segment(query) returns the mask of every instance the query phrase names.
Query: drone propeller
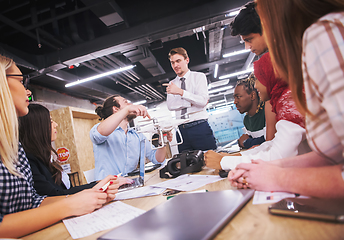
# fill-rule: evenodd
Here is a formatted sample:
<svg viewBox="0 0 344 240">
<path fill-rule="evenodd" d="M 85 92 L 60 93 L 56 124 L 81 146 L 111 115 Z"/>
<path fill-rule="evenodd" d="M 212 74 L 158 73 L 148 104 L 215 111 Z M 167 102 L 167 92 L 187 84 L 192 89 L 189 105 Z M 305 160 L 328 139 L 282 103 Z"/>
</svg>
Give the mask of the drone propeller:
<svg viewBox="0 0 344 240">
<path fill-rule="evenodd" d="M 140 123 L 149 122 L 153 121 L 153 118 L 149 119 L 144 119 L 137 121 Z"/>
</svg>

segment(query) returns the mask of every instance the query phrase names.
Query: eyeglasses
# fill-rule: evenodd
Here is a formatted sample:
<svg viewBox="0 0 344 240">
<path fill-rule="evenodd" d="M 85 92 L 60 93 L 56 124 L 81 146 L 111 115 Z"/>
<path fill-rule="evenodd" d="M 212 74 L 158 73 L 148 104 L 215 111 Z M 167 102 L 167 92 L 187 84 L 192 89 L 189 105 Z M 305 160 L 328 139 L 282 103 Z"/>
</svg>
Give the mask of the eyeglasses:
<svg viewBox="0 0 344 240">
<path fill-rule="evenodd" d="M 5 76 L 7 77 L 12 76 L 16 76 L 21 77 L 23 78 L 21 82 L 25 88 L 26 89 L 28 89 L 29 81 L 29 75 L 25 75 L 13 74 L 9 74 Z"/>
</svg>

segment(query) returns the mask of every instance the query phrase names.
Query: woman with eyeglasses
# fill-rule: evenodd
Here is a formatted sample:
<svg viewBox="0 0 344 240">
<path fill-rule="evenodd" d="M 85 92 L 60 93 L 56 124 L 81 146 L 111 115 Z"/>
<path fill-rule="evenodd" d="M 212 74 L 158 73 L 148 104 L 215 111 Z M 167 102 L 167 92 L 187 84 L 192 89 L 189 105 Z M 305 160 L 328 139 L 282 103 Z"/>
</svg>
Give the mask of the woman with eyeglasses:
<svg viewBox="0 0 344 240">
<path fill-rule="evenodd" d="M 93 211 L 114 198 L 118 188 L 118 180 L 113 176 L 109 176 L 100 182 L 97 189 L 87 189 L 73 195 L 68 196 L 47 197 L 38 195 L 34 189 L 32 175 L 30 167 L 24 151 L 18 140 L 18 117 L 24 116 L 28 113 L 29 97 L 31 92 L 25 89 L 22 83 L 23 77 L 13 75 L 21 75 L 20 70 L 12 60 L 4 56 L 0 56 L 0 184 L 0 238 L 11 237 L 20 237 L 44 228 L 61 220 L 67 217 L 82 215 Z M 106 193 L 98 189 L 109 181 L 113 182 L 108 188 Z"/>
<path fill-rule="evenodd" d="M 260 160 L 238 165 L 236 170 L 228 176 L 233 185 L 242 184 L 240 179 L 244 179 L 246 186 L 259 190 L 268 191 L 284 191 L 322 198 L 344 198 L 344 64 L 344 0 L 291 0 L 287 1 L 265 0 L 256 0 L 258 13 L 261 19 L 275 71 L 289 84 L 294 99 L 299 109 L 306 117 L 306 126 L 308 142 L 313 151 L 309 153 L 295 157 L 282 159 L 267 163 Z M 239 170 L 245 170 L 243 176 Z"/>
</svg>

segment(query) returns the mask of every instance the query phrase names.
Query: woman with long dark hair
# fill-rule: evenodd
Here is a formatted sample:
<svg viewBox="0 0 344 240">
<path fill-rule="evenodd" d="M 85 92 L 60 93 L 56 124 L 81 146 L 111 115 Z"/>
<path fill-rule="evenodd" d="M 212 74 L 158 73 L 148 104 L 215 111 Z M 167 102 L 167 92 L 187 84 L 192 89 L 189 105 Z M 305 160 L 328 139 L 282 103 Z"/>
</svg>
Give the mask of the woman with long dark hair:
<svg viewBox="0 0 344 240">
<path fill-rule="evenodd" d="M 257 11 L 260 16 L 275 70 L 283 80 L 288 81 L 294 99 L 300 111 L 305 114 L 307 135 L 308 142 L 313 151 L 309 153 L 295 157 L 282 159 L 268 163 L 261 161 L 252 161 L 252 164 L 240 164 L 236 168 L 247 171 L 242 175 L 238 169 L 229 175 L 229 179 L 235 186 L 252 188 L 267 191 L 287 191 L 316 197 L 331 198 L 344 198 L 344 162 L 343 158 L 344 148 L 344 6 L 343 0 L 290 0 L 286 1 L 266 0 L 257 0 Z"/>
<path fill-rule="evenodd" d="M 81 190 L 91 188 L 97 184 L 97 182 L 92 182 L 92 183 L 70 188 L 70 184 L 68 176 L 63 170 L 56 160 L 57 160 L 58 156 L 51 144 L 57 137 L 56 128 L 58 124 L 51 119 L 49 110 L 40 104 L 31 103 L 28 107 L 30 112 L 24 116 L 19 118 L 19 139 L 23 147 L 30 164 L 33 176 L 34 186 L 38 194 L 43 195 L 54 196 L 72 194 L 81 191 Z"/>
</svg>

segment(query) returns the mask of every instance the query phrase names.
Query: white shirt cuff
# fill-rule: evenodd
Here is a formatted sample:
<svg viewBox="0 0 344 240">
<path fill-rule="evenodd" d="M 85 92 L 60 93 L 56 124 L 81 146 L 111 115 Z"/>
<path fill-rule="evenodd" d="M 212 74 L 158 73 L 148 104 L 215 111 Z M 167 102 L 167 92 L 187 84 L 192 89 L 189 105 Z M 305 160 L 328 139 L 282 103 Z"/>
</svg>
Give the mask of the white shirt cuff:
<svg viewBox="0 0 344 240">
<path fill-rule="evenodd" d="M 223 170 L 230 170 L 235 169 L 235 168 L 238 164 L 242 162 L 242 156 L 225 156 L 221 159 L 220 164 Z"/>
</svg>

